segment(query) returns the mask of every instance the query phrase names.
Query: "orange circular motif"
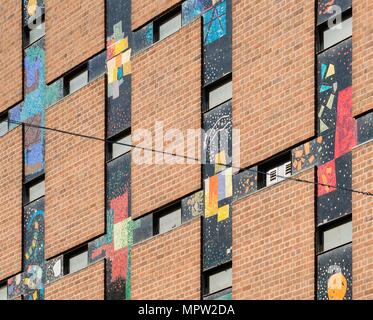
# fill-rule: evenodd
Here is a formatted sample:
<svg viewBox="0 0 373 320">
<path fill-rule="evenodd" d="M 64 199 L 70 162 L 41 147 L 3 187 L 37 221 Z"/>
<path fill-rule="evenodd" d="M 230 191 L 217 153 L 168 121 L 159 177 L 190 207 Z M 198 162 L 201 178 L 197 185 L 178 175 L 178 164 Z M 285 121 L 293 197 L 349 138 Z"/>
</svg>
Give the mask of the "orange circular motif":
<svg viewBox="0 0 373 320">
<path fill-rule="evenodd" d="M 346 295 L 347 291 L 347 281 L 343 274 L 341 273 L 336 273 L 329 278 L 328 283 L 328 296 L 329 300 L 343 300 Z"/>
<path fill-rule="evenodd" d="M 29 0 L 28 5 L 28 6 L 27 10 L 30 17 L 35 15 L 37 8 L 37 0 Z"/>
</svg>

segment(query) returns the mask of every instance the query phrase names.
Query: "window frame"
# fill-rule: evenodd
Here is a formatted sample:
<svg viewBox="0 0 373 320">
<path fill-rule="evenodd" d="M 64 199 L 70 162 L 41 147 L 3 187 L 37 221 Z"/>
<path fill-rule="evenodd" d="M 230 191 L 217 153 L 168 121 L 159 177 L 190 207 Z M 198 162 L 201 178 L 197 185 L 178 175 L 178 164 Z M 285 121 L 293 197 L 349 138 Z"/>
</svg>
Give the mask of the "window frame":
<svg viewBox="0 0 373 320">
<path fill-rule="evenodd" d="M 128 147 L 130 150 L 126 152 L 121 154 L 114 157 L 113 152 L 114 147 L 115 143 L 118 143 L 118 141 L 127 137 L 130 137 L 131 141 L 131 145 L 132 145 L 132 141 L 131 128 L 128 129 L 120 133 L 109 139 L 108 145 L 107 148 L 107 162 L 109 162 L 121 157 L 131 152 L 133 148 L 134 147 Z M 126 146 L 123 145 L 123 147 L 127 147 Z"/>
<path fill-rule="evenodd" d="M 87 243 L 76 248 L 63 255 L 63 275 L 65 276 L 76 273 L 88 267 L 89 266 L 88 243 Z M 83 254 L 87 252 L 87 265 L 84 267 L 75 271 L 71 272 L 70 262 L 73 258 Z"/>
<path fill-rule="evenodd" d="M 41 18 L 41 22 L 38 26 L 44 24 L 44 26 L 43 35 L 35 40 L 31 42 L 30 38 L 30 34 L 32 30 L 33 29 L 30 29 L 27 23 L 24 27 L 24 40 L 25 48 L 26 48 L 32 45 L 44 37 L 45 37 L 46 30 L 45 28 L 45 13 L 43 12 L 40 18 Z M 39 19 L 39 17 L 36 18 Z"/>
<path fill-rule="evenodd" d="M 157 212 L 153 213 L 153 236 L 155 236 L 165 234 L 172 231 L 176 229 L 182 225 L 182 210 L 181 201 L 179 201 L 167 207 L 163 209 L 162 209 Z M 178 210 L 180 210 L 180 224 L 176 225 L 177 226 L 173 228 L 164 232 L 160 233 L 160 222 L 161 218 L 162 218 L 173 213 L 177 211 Z"/>
<path fill-rule="evenodd" d="M 348 223 L 352 222 L 352 215 L 351 213 L 344 216 L 331 221 L 320 226 L 319 225 L 317 229 L 316 242 L 316 246 L 317 256 L 321 255 L 339 248 L 349 244 L 352 243 L 352 240 L 341 244 L 335 247 L 333 247 L 327 250 L 324 250 L 324 233 L 329 230 L 331 230 Z"/>
<path fill-rule="evenodd" d="M 3 281 L 1 282 L 0 283 L 0 292 L 3 289 L 7 290 L 6 291 L 6 295 L 7 295 L 6 299 L 2 300 L 1 298 L 0 301 L 9 301 L 8 290 L 8 286 L 7 281 Z"/>
<path fill-rule="evenodd" d="M 5 112 L 0 114 L 0 124 L 5 123 L 6 121 L 7 125 L 7 129 L 5 133 L 3 134 L 2 135 L 0 131 L 0 137 L 4 136 L 8 133 L 10 128 L 9 121 L 9 115 L 7 111 Z"/>
<path fill-rule="evenodd" d="M 335 43 L 331 46 L 325 48 L 324 43 L 324 33 L 329 29 L 328 26 L 328 20 L 323 23 L 317 26 L 316 31 L 316 46 L 317 54 L 319 54 L 327 50 L 352 37 L 352 35 L 349 36 Z M 341 21 L 342 23 L 347 20 L 351 18 L 352 18 L 352 25 L 353 23 L 353 19 L 352 8 L 349 8 L 341 13 Z"/>
<path fill-rule="evenodd" d="M 89 84 L 89 73 L 88 62 L 85 62 L 79 66 L 74 69 L 63 77 L 64 87 L 64 96 L 67 96 L 75 93 L 84 87 Z M 70 86 L 71 81 L 79 76 L 84 73 L 87 73 L 87 82 L 82 86 L 78 89 L 74 91 L 71 91 Z"/>
<path fill-rule="evenodd" d="M 175 33 L 182 28 L 182 9 L 181 5 L 177 5 L 177 6 L 171 9 L 166 13 L 153 21 L 153 31 L 154 29 L 153 36 L 153 42 L 155 43 L 163 40 Z M 161 38 L 160 37 L 160 30 L 161 26 L 172 20 L 174 18 L 178 16 L 179 14 L 180 16 L 180 28 L 165 37 Z"/>
<path fill-rule="evenodd" d="M 216 108 L 232 100 L 233 96 L 233 84 L 232 73 L 230 73 L 203 88 L 202 97 L 203 99 L 202 104 L 203 104 L 202 108 L 202 112 L 205 113 L 215 109 Z M 231 98 L 226 100 L 215 106 L 210 108 L 210 93 L 215 90 L 227 84 L 232 82 L 232 94 Z"/>
<path fill-rule="evenodd" d="M 232 276 L 231 282 L 231 286 L 226 287 L 219 290 L 218 291 L 210 292 L 210 278 L 211 276 L 222 272 L 231 269 L 231 273 L 233 274 L 233 266 L 232 262 L 229 262 L 224 264 L 206 271 L 203 274 L 203 278 L 202 280 L 203 284 L 202 288 L 203 300 L 205 300 L 212 296 L 216 295 L 225 291 L 231 290 L 232 288 L 232 284 L 233 278 Z"/>
<path fill-rule="evenodd" d="M 45 197 L 45 176 L 44 174 L 24 184 L 24 205 L 26 206 Z M 30 198 L 30 188 L 37 185 L 42 182 L 44 182 L 44 194 L 32 200 Z"/>
</svg>

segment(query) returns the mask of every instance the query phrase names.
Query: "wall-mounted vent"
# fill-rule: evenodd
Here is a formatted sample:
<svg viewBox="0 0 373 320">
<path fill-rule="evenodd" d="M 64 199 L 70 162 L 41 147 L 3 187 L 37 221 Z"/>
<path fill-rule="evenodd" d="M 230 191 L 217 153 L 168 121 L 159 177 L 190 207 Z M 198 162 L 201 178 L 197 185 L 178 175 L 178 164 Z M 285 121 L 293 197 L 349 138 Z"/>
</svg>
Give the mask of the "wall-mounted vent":
<svg viewBox="0 0 373 320">
<path fill-rule="evenodd" d="M 268 171 L 267 173 L 266 186 L 270 186 L 282 181 L 286 178 L 291 176 L 292 174 L 292 166 L 291 162 L 287 162 L 287 163 L 281 165 Z"/>
</svg>

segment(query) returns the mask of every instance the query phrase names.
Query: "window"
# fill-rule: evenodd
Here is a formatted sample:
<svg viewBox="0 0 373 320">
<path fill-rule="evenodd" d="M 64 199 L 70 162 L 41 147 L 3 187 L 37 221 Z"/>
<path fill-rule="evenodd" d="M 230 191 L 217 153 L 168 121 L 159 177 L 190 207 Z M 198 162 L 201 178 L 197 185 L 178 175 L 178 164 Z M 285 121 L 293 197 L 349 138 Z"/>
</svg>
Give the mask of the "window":
<svg viewBox="0 0 373 320">
<path fill-rule="evenodd" d="M 86 245 L 82 247 L 67 254 L 64 258 L 64 273 L 65 275 L 80 271 L 88 266 L 88 246 Z"/>
<path fill-rule="evenodd" d="M 87 84 L 88 84 L 88 70 L 86 64 L 78 69 L 72 72 L 70 75 L 66 76 L 65 81 L 65 93 L 66 95 L 71 94 L 77 91 L 83 87 Z"/>
<path fill-rule="evenodd" d="M 163 17 L 162 17 L 157 21 L 155 21 L 155 41 L 159 41 L 178 31 L 181 27 L 182 22 L 181 13 L 181 7 L 178 7 L 178 8 Z"/>
<path fill-rule="evenodd" d="M 156 223 L 155 224 L 156 227 L 155 234 L 162 234 L 167 232 L 181 225 L 181 208 L 180 204 L 171 207 L 163 211 L 158 214 L 155 214 Z"/>
<path fill-rule="evenodd" d="M 268 161 L 258 166 L 258 172 L 259 170 L 258 179 L 258 187 L 262 188 L 276 184 L 284 180 L 292 175 L 292 171 L 291 152 L 287 152 Z"/>
<path fill-rule="evenodd" d="M 8 131 L 9 130 L 8 119 L 7 115 L 2 115 L 4 116 L 0 116 L 0 137 L 5 135 Z"/>
<path fill-rule="evenodd" d="M 232 287 L 232 268 L 231 264 L 229 264 L 212 270 L 205 273 L 204 282 L 204 296 L 208 296 Z"/>
<path fill-rule="evenodd" d="M 42 17 L 36 19 L 34 24 L 32 24 L 31 28 L 28 26 L 24 27 L 26 28 L 26 46 L 28 46 L 34 43 L 45 35 L 45 19 L 43 14 Z"/>
<path fill-rule="evenodd" d="M 329 29 L 328 21 L 324 24 L 319 27 L 319 49 L 324 50 L 331 47 L 340 42 L 346 39 L 352 35 L 352 19 L 351 12 L 347 12 L 342 15 L 342 21 L 337 24 L 334 23 Z"/>
<path fill-rule="evenodd" d="M 321 235 L 320 238 L 321 243 L 319 247 L 321 252 L 325 252 L 346 244 L 352 242 L 352 222 L 349 216 L 348 222 L 344 219 L 344 221 L 337 224 L 332 224 L 332 226 L 329 226 L 320 230 Z"/>
<path fill-rule="evenodd" d="M 232 81 L 230 80 L 226 82 L 224 82 L 224 83 L 212 88 L 211 89 L 208 94 L 208 109 L 210 110 L 232 99 Z"/>
<path fill-rule="evenodd" d="M 7 285 L 5 284 L 1 284 L 0 287 L 0 299 L 1 301 L 6 300 L 8 300 L 7 289 Z"/>
<path fill-rule="evenodd" d="M 131 151 L 131 143 L 132 143 L 130 133 L 126 135 L 121 137 L 113 140 L 115 143 L 110 144 L 109 149 L 110 147 L 110 154 L 109 159 L 114 159 L 118 157 Z"/>
<path fill-rule="evenodd" d="M 33 182 L 26 185 L 26 203 L 30 203 L 44 196 L 45 194 L 45 182 L 44 178 L 41 180 L 36 181 L 38 182 Z"/>
</svg>

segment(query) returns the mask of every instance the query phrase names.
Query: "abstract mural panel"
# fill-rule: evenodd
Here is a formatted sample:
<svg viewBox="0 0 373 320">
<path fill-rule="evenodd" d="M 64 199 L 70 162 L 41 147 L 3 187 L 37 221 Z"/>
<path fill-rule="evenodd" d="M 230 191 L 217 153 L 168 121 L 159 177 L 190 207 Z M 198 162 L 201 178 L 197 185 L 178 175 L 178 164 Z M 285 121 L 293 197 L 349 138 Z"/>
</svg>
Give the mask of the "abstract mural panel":
<svg viewBox="0 0 373 320">
<path fill-rule="evenodd" d="M 317 300 L 352 300 L 352 244 L 348 245 L 344 246 L 323 254 L 318 257 L 317 266 Z"/>
<path fill-rule="evenodd" d="M 333 186 L 339 185 L 338 189 L 333 188 L 326 186 L 319 185 L 318 190 L 317 209 L 318 207 L 317 221 L 318 225 L 322 224 L 343 216 L 352 212 L 352 195 L 351 191 L 346 191 L 352 189 L 352 153 L 350 152 L 341 157 L 318 167 L 318 182 L 321 184 Z"/>
<path fill-rule="evenodd" d="M 318 225 L 325 223 L 352 212 L 352 196 L 351 192 L 343 189 L 352 189 L 352 164 L 351 149 L 357 145 L 357 125 L 356 121 L 352 116 L 352 40 L 348 39 L 322 53 L 318 57 L 317 87 L 318 89 L 317 105 L 318 111 L 318 133 L 323 140 L 322 147 L 318 153 L 318 183 L 320 184 L 318 188 L 317 210 L 317 221 Z M 332 188 L 337 185 L 339 188 Z"/>
<path fill-rule="evenodd" d="M 203 137 L 203 156 L 206 164 L 203 170 L 203 175 L 205 179 L 214 175 L 221 171 L 226 169 L 226 167 L 232 165 L 232 105 L 230 101 L 204 114 L 203 125 L 205 133 Z"/>
<path fill-rule="evenodd" d="M 319 25 L 331 18 L 335 17 L 335 15 L 344 11 L 352 7 L 352 0 L 318 0 L 317 15 L 317 25 Z"/>
<path fill-rule="evenodd" d="M 200 191 L 182 200 L 181 207 L 181 213 L 182 217 L 181 218 L 182 224 L 183 224 L 197 217 L 199 217 L 203 216 L 204 212 L 204 191 Z"/>
<path fill-rule="evenodd" d="M 107 234 L 104 236 L 89 244 L 89 262 L 93 263 L 101 259 L 106 258 L 106 299 L 111 300 L 123 300 L 130 299 L 130 290 L 131 254 L 133 242 L 133 232 L 134 226 L 131 218 L 130 207 L 131 209 L 130 176 L 131 178 L 130 165 L 131 161 L 129 153 L 114 160 L 107 165 L 107 173 L 106 192 L 107 196 L 106 203 L 106 222 Z"/>
<path fill-rule="evenodd" d="M 132 42 L 131 19 L 131 0 L 120 1 L 112 0 L 107 0 L 106 28 L 107 32 L 107 53 L 108 85 L 107 127 L 107 138 L 111 137 L 130 127 L 131 123 L 131 119 L 130 115 L 131 109 L 131 52 Z"/>
<path fill-rule="evenodd" d="M 335 129 L 337 125 L 337 110 L 340 105 L 346 104 L 350 104 L 351 89 L 347 89 L 352 86 L 352 40 L 350 39 L 341 43 L 318 55 L 317 64 L 318 110 L 317 108 L 318 118 L 318 134 L 320 135 L 326 131 Z M 352 123 L 344 123 L 345 126 Z M 352 129 L 354 128 L 346 128 L 346 130 Z"/>
<path fill-rule="evenodd" d="M 35 18 L 37 17 L 41 17 L 45 10 L 45 0 L 23 0 L 23 9 L 24 25 L 33 24 L 34 24 Z"/>
<path fill-rule="evenodd" d="M 216 2 L 214 6 L 203 14 L 204 46 L 203 52 L 204 60 L 203 72 L 204 86 L 212 83 L 225 75 L 230 73 L 232 69 L 232 4 L 231 0 L 223 0 L 225 1 Z"/>
</svg>

